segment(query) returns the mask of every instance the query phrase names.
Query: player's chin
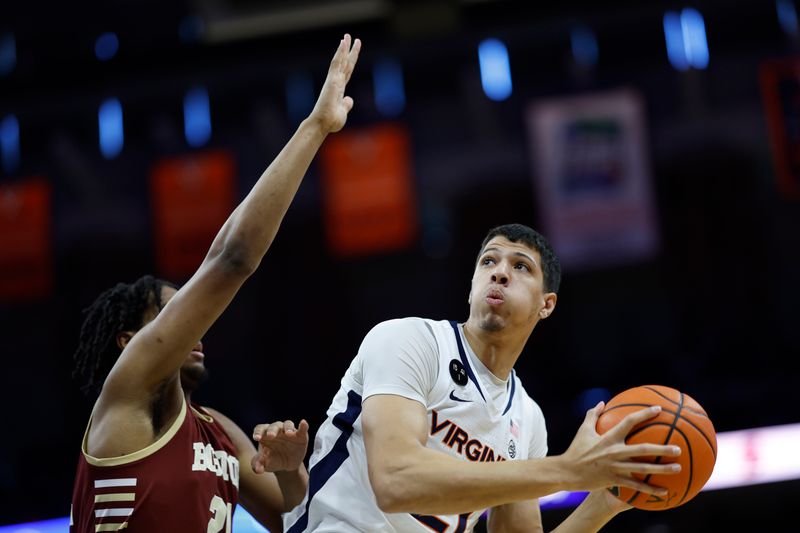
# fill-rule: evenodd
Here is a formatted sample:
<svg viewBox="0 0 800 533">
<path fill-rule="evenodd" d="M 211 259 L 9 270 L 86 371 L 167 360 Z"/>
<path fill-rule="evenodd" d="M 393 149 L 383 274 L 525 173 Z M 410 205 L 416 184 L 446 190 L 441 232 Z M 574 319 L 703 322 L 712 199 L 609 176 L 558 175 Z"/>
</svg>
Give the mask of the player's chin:
<svg viewBox="0 0 800 533">
<path fill-rule="evenodd" d="M 193 389 L 208 379 L 208 371 L 202 362 L 194 361 L 190 363 L 188 362 L 183 365 L 181 369 L 181 382 Z"/>
</svg>

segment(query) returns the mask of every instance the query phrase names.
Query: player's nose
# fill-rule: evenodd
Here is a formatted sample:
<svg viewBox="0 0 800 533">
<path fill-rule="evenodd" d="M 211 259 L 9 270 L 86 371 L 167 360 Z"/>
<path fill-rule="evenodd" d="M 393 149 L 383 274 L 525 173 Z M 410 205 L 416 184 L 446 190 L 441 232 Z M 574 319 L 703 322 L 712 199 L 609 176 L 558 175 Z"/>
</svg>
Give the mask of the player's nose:
<svg viewBox="0 0 800 533">
<path fill-rule="evenodd" d="M 508 283 L 509 279 L 508 271 L 506 263 L 503 261 L 496 265 L 491 277 L 492 281 L 496 283 L 504 285 Z"/>
</svg>

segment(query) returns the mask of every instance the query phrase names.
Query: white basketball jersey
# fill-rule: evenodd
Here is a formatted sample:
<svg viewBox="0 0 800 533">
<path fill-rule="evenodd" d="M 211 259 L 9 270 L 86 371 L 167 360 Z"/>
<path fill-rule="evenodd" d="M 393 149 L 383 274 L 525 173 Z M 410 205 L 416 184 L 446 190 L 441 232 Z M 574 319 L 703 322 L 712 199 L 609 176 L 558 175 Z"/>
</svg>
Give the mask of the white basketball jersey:
<svg viewBox="0 0 800 533">
<path fill-rule="evenodd" d="M 527 459 L 546 455 L 546 431 L 542 411 L 527 394 L 513 371 L 507 382 L 486 383 L 488 372 L 471 352 L 458 325 L 454 322 L 409 318 L 382 324 L 397 323 L 407 329 L 410 320 L 427 338 L 412 346 L 432 347 L 423 353 L 431 373 L 428 390 L 405 393 L 394 383 L 389 383 L 383 389 L 424 402 L 427 409 L 429 434 L 426 446 L 466 461 L 498 461 Z M 460 515 L 426 516 L 403 513 L 385 513 L 380 510 L 370 484 L 360 416 L 363 398 L 365 357 L 395 357 L 395 354 L 364 354 L 362 349 L 351 364 L 327 413 L 328 417 L 318 431 L 310 464 L 310 479 L 306 497 L 300 505 L 283 517 L 286 533 L 312 532 L 434 532 L 461 533 L 472 531 L 483 510 Z"/>
</svg>

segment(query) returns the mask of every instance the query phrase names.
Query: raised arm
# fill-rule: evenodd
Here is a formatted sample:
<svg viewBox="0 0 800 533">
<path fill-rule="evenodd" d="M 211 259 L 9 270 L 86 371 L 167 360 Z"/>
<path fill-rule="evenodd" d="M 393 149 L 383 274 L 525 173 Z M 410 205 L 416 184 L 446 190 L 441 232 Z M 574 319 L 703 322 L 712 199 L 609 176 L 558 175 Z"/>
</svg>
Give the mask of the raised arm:
<svg viewBox="0 0 800 533">
<path fill-rule="evenodd" d="M 366 399 L 363 405 L 362 418 L 370 481 L 379 506 L 385 512 L 408 512 L 424 514 L 457 514 L 536 498 L 562 490 L 591 490 L 617 485 L 628 486 L 649 494 L 662 494 L 665 490 L 642 483 L 632 474 L 667 473 L 674 472 L 669 465 L 635 462 L 632 457 L 659 455 L 676 456 L 676 447 L 645 444 L 626 445 L 623 440 L 633 426 L 656 415 L 657 411 L 651 408 L 632 413 L 610 431 L 601 436 L 593 429 L 602 404 L 589 411 L 570 448 L 563 455 L 530 460 L 477 463 L 463 461 L 425 447 L 428 430 L 426 409 L 416 401 L 393 395 L 375 395 Z"/>
<path fill-rule="evenodd" d="M 107 379 L 100 402 L 113 398 L 148 398 L 148 393 L 176 374 L 186 356 L 228 305 L 243 283 L 256 269 L 271 243 L 309 165 L 328 133 L 341 130 L 354 101 L 343 93 L 358 59 L 360 40 L 352 41 L 347 34 L 340 43 L 331 63 L 328 74 L 314 109 L 262 175 L 245 199 L 234 211 L 219 231 L 203 263 L 192 277 L 175 295 L 154 320 L 131 339 Z"/>
</svg>

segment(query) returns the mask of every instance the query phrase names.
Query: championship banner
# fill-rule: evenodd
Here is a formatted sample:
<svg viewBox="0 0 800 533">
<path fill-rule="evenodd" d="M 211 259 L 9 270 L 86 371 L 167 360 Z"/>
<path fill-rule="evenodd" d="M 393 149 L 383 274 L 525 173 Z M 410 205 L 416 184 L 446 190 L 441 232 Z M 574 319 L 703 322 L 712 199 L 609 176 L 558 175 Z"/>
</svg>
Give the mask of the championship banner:
<svg viewBox="0 0 800 533">
<path fill-rule="evenodd" d="M 647 133 L 644 122 L 643 104 L 638 94 L 627 90 L 534 102 L 528 109 L 527 120 L 533 162 L 535 188 L 544 231 L 564 266 L 576 269 L 613 265 L 650 258 L 657 252 L 659 244 L 646 145 Z"/>
<path fill-rule="evenodd" d="M 236 164 L 232 155 L 222 150 L 162 160 L 153 167 L 150 181 L 155 233 L 156 261 L 159 273 L 167 279 L 178 281 L 184 280 L 194 273 L 202 262 L 215 236 L 234 208 Z"/>
<path fill-rule="evenodd" d="M 34 299 L 47 296 L 52 288 L 53 278 L 52 253 L 52 224 L 51 187 L 44 178 L 35 177 L 11 184 L 0 186 L 0 300 L 7 302 Z"/>
<path fill-rule="evenodd" d="M 800 59 L 784 59 L 765 62 L 760 69 L 760 81 L 771 145 L 771 149 L 780 190 L 786 198 L 800 199 L 800 131 L 796 126 L 800 120 Z"/>
<path fill-rule="evenodd" d="M 329 248 L 335 254 L 341 257 L 396 251 L 406 248 L 414 242 L 418 225 L 412 180 L 410 138 L 406 128 L 395 124 L 387 124 L 364 129 L 341 132 L 328 138 L 320 153 L 325 230 Z"/>
</svg>

